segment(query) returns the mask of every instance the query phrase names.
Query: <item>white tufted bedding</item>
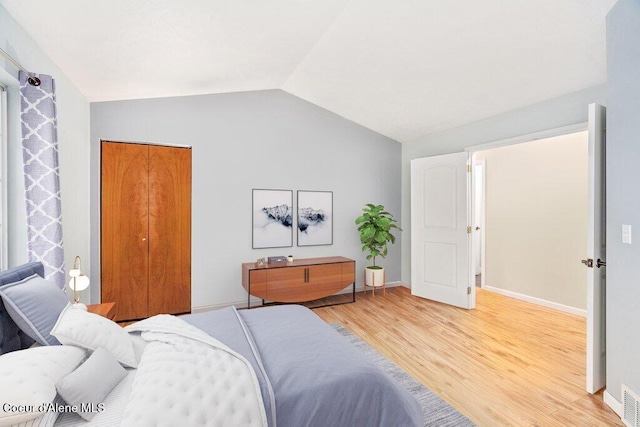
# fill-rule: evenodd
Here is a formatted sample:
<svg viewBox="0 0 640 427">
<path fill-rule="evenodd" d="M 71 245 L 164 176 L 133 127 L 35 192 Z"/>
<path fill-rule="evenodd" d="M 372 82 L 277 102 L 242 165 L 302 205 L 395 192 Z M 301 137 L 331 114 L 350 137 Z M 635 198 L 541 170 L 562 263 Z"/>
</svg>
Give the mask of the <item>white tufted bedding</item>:
<svg viewBox="0 0 640 427">
<path fill-rule="evenodd" d="M 422 412 L 419 404 L 412 396 L 309 310 L 298 306 L 280 306 L 239 312 L 232 308 L 186 316 L 180 319 L 169 316 L 158 316 L 126 327 L 129 332 L 142 335 L 149 342 L 144 349 L 129 392 L 116 387 L 105 400 L 106 411 L 95 416 L 90 425 L 108 425 L 167 426 L 248 426 L 297 427 L 303 425 L 327 426 L 346 425 L 423 425 Z M 116 397 L 121 402 L 128 401 L 126 407 L 111 404 Z M 88 425 L 82 421 L 62 425 Z M 69 421 L 66 415 L 57 421 Z M 108 420 L 107 424 L 92 422 Z"/>
<path fill-rule="evenodd" d="M 202 331 L 173 316 L 159 315 L 127 327 L 128 332 L 142 332 L 142 338 L 148 342 L 139 364 L 128 403 L 121 426 L 174 426 L 178 425 L 245 426 L 250 427 L 267 426 L 267 420 L 258 381 L 251 365 L 240 355 Z"/>
</svg>

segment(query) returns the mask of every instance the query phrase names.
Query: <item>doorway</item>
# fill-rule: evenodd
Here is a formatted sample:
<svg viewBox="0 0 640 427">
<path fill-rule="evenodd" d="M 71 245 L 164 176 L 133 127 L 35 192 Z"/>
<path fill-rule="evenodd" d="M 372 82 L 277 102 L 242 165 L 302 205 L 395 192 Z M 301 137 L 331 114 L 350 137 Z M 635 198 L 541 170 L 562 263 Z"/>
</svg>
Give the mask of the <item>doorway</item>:
<svg viewBox="0 0 640 427">
<path fill-rule="evenodd" d="M 586 316 L 586 300 L 584 267 L 578 262 L 584 255 L 587 244 L 587 218 L 588 138 L 587 131 L 583 131 L 473 152 L 473 214 L 472 235 L 473 261 L 476 278 L 482 272 L 486 290 L 578 315 Z M 486 171 L 486 191 L 482 191 L 482 181 Z M 486 235 L 486 251 L 482 251 L 482 238 Z M 483 259 L 486 271 L 481 271 Z M 484 217 L 485 226 L 480 226 Z"/>
<path fill-rule="evenodd" d="M 606 168 L 605 164 L 606 142 L 606 108 L 597 104 L 590 104 L 588 110 L 588 122 L 582 125 L 570 126 L 523 137 L 506 140 L 467 149 L 471 160 L 474 153 L 485 149 L 511 145 L 538 139 L 570 134 L 586 130 L 588 151 L 587 160 L 587 202 L 585 208 L 587 215 L 586 228 L 586 244 L 583 248 L 586 258 L 581 260 L 583 279 L 586 275 L 586 306 L 584 310 L 586 317 L 586 339 L 587 343 L 586 356 L 586 391 L 592 394 L 606 387 L 606 323 L 605 319 L 606 305 L 606 276 L 605 272 L 606 262 Z M 490 179 L 486 177 L 486 164 L 483 196 L 486 200 Z M 558 239 L 551 238 L 548 245 L 553 248 Z M 483 238 L 490 241 L 490 235 L 485 228 Z M 562 236 L 564 230 L 562 229 L 551 236 Z M 486 275 L 491 267 L 486 268 L 486 261 L 482 272 Z M 487 254 L 485 245 L 482 259 L 490 258 Z M 546 171 L 538 170 L 539 176 L 546 176 Z M 551 304 L 552 308 L 566 308 L 563 306 L 558 307 Z M 519 171 L 521 176 L 525 175 L 525 171 Z M 568 197 L 574 198 L 570 192 Z M 473 249 L 472 241 L 469 246 Z M 488 218 L 485 212 L 484 219 Z M 526 230 L 525 225 L 521 229 Z"/>
<path fill-rule="evenodd" d="M 602 267 L 606 266 L 605 237 L 605 156 L 606 108 L 593 103 L 589 107 L 589 122 L 581 124 L 568 126 L 467 148 L 464 153 L 455 153 L 411 160 L 411 294 L 469 309 L 475 308 L 475 296 L 472 237 L 472 176 L 471 171 L 472 155 L 479 151 L 588 130 L 588 202 L 586 208 L 588 212 L 586 259 L 581 260 L 588 269 L 586 274 L 587 290 L 587 391 L 592 394 L 605 386 L 605 275 Z M 485 231 L 485 242 L 491 241 L 491 235 Z M 483 274 L 489 272 L 491 267 L 484 265 Z M 525 230 L 527 224 L 523 222 L 520 229 Z M 551 248 L 554 240 L 547 242 Z M 536 259 L 530 259 L 531 263 L 535 265 Z"/>
</svg>

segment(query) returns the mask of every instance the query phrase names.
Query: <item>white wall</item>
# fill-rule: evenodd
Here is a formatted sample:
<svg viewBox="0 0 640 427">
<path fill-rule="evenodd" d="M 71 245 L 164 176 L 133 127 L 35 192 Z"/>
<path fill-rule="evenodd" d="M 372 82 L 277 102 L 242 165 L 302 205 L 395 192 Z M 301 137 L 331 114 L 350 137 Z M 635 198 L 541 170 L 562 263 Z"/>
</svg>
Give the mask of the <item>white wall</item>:
<svg viewBox="0 0 640 427">
<path fill-rule="evenodd" d="M 607 392 L 620 402 L 623 383 L 640 395 L 640 335 L 637 330 L 640 323 L 640 277 L 638 265 L 640 258 L 640 118 L 640 4 L 639 0 L 620 0 L 610 12 L 607 18 L 607 53 L 608 95 L 609 103 L 607 111 L 607 265 L 607 307 L 606 311 L 607 325 L 606 335 L 607 339 Z M 633 245 L 622 243 L 621 224 L 627 224 L 633 227 Z"/>
<path fill-rule="evenodd" d="M 582 310 L 586 310 L 586 270 L 579 260 L 585 257 L 587 240 L 587 168 L 588 164 L 587 131 L 477 152 L 476 159 L 486 159 L 486 259 L 485 284 L 489 286 Z"/>
<path fill-rule="evenodd" d="M 0 5 L 0 47 L 30 71 L 53 76 L 56 84 L 61 196 L 62 194 L 63 235 L 65 250 L 65 261 L 67 270 L 71 268 L 75 255 L 80 255 L 84 260 L 89 260 L 90 237 L 89 230 L 89 103 L 71 82 L 9 14 Z M 8 124 L 8 188 L 9 266 L 15 266 L 27 261 L 26 244 L 26 214 L 24 198 L 24 182 L 22 166 L 19 87 L 17 78 L 18 70 L 8 61 L 0 56 L 0 81 L 9 87 L 8 96 L 9 111 Z M 82 266 L 88 271 L 90 266 L 88 262 Z"/>
<path fill-rule="evenodd" d="M 191 145 L 193 149 L 192 276 L 192 307 L 199 308 L 231 304 L 246 305 L 247 294 L 241 285 L 241 263 L 255 261 L 258 257 L 293 254 L 296 258 L 339 255 L 357 259 L 357 283 L 362 284 L 362 272 L 367 262 L 362 254 L 355 219 L 367 202 L 382 204 L 399 219 L 400 215 L 400 144 L 390 139 L 280 90 L 95 103 L 91 104 L 92 183 L 92 235 L 99 236 L 99 207 L 100 139 L 116 141 L 148 141 L 158 143 Z M 252 188 L 334 191 L 334 245 L 269 249 L 252 249 L 251 230 Z M 378 262 L 387 269 L 387 281 L 400 280 L 400 242 L 391 247 L 387 258 Z M 92 284 L 99 281 L 99 238 L 92 241 Z M 99 300 L 99 287 L 91 285 L 93 301 Z"/>
</svg>

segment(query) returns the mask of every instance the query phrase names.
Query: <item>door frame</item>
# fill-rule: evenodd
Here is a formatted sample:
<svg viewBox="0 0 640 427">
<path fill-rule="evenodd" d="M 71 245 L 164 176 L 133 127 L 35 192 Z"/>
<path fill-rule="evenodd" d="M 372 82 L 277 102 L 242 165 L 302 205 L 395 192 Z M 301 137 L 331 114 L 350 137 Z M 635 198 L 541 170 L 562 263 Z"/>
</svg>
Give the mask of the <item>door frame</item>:
<svg viewBox="0 0 640 427">
<path fill-rule="evenodd" d="M 485 258 L 486 252 L 486 172 L 486 159 L 477 159 L 472 156 L 472 173 L 473 177 L 471 182 L 473 190 L 472 203 L 472 208 L 475 212 L 477 204 L 480 203 L 480 214 L 481 216 L 479 224 L 481 231 L 481 233 L 475 233 L 476 237 L 480 234 L 479 252 L 476 251 L 476 245 L 472 237 L 471 245 L 474 258 L 474 268 L 476 263 L 475 258 L 481 255 L 480 265 L 481 279 L 480 288 L 484 288 L 486 284 L 486 276 L 485 272 L 486 268 L 486 262 Z M 481 196 L 479 200 L 477 198 L 475 176 L 476 169 L 478 166 L 482 166 L 482 171 Z M 472 222 L 471 225 L 473 227 L 476 222 Z M 475 219 L 472 215 L 472 221 Z M 475 230 L 472 230 L 473 235 Z"/>
<path fill-rule="evenodd" d="M 483 151 L 495 148 L 504 147 L 537 140 L 555 137 L 589 130 L 589 121 L 580 123 L 546 130 L 490 142 L 469 146 L 464 149 L 468 157 L 467 163 L 472 166 L 475 161 L 475 153 L 479 151 Z M 485 211 L 482 219 L 483 235 L 483 246 L 482 250 L 485 255 L 482 260 L 482 268 L 481 288 L 486 287 L 486 186 L 486 162 L 483 168 L 484 173 L 483 186 L 483 196 L 485 199 L 484 207 Z M 472 225 L 474 220 L 473 211 L 473 199 L 475 184 L 474 174 L 470 172 L 468 180 L 468 192 L 473 194 L 468 195 L 470 209 L 468 209 L 469 220 L 468 224 Z M 474 233 L 472 233 L 469 242 L 470 283 L 475 283 L 473 252 L 474 238 Z M 472 286 L 472 297 L 475 305 L 475 286 Z"/>
<path fill-rule="evenodd" d="M 468 158 L 469 164 L 473 163 L 475 153 L 479 151 L 508 146 L 542 139 L 555 137 L 578 132 L 589 131 L 589 121 L 577 124 L 561 127 L 505 139 L 466 147 L 464 151 L 468 153 Z M 471 188 L 474 188 L 474 174 L 471 174 L 470 181 Z M 485 274 L 486 270 L 483 265 L 483 275 L 482 279 L 484 287 Z M 472 247 L 474 235 L 472 233 L 470 241 L 470 247 Z M 593 315 L 587 306 L 587 317 Z M 470 257 L 470 268 L 472 268 L 473 261 Z M 473 216 L 468 223 L 473 224 Z M 473 215 L 473 209 L 470 209 L 470 215 Z M 590 333 L 588 328 L 585 328 L 588 335 Z M 485 190 L 486 188 L 486 175 L 485 177 Z M 475 288 L 473 293 L 475 296 Z M 606 383 L 604 388 L 606 391 Z"/>
</svg>

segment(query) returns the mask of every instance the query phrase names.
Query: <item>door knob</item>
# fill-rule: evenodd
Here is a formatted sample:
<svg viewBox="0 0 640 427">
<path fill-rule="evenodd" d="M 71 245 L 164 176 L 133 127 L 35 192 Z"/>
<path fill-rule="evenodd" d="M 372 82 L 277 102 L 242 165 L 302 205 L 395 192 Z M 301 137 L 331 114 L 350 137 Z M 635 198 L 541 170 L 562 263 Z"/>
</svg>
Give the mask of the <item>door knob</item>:
<svg viewBox="0 0 640 427">
<path fill-rule="evenodd" d="M 146 237 L 144 237 L 143 236 L 142 241 L 146 241 Z"/>
<path fill-rule="evenodd" d="M 477 226 L 475 228 L 476 231 L 480 230 L 480 228 L 481 227 Z"/>
<path fill-rule="evenodd" d="M 585 264 L 585 266 L 589 268 L 593 268 L 593 259 L 589 258 L 587 259 L 581 260 L 581 263 Z"/>
<path fill-rule="evenodd" d="M 600 268 L 602 267 L 606 267 L 606 262 L 602 261 L 601 259 L 597 259 L 596 263 L 596 267 Z"/>
</svg>

